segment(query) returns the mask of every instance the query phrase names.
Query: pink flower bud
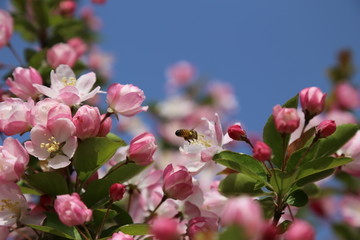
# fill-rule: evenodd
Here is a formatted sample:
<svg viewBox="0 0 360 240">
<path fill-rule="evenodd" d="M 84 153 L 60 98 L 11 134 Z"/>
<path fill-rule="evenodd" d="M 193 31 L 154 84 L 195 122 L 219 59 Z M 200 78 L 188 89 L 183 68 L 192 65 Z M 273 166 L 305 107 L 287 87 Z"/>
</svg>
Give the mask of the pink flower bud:
<svg viewBox="0 0 360 240">
<path fill-rule="evenodd" d="M 134 239 L 131 235 L 125 234 L 121 232 L 117 232 L 119 233 L 114 233 L 111 238 L 107 239 L 110 240 L 134 240 Z"/>
<path fill-rule="evenodd" d="M 226 204 L 221 215 L 221 222 L 223 226 L 230 226 L 235 224 L 243 228 L 249 239 L 257 239 L 261 231 L 264 227 L 265 222 L 262 215 L 262 210 L 259 204 L 255 200 L 250 197 L 245 196 L 241 196 L 236 198 L 230 199 Z"/>
<path fill-rule="evenodd" d="M 13 75 L 13 81 L 10 77 L 6 80 L 6 84 L 9 86 L 9 90 L 18 97 L 26 101 L 29 97 L 35 99 L 40 95 L 40 92 L 35 88 L 34 88 L 32 84 L 43 84 L 42 78 L 38 71 L 30 66 L 28 69 L 20 67 L 17 67 L 14 71 L 12 75 Z"/>
<path fill-rule="evenodd" d="M 101 119 L 100 123 L 101 122 L 98 134 L 96 135 L 99 137 L 104 137 L 110 132 L 112 124 L 112 119 L 109 117 L 108 117 L 104 120 L 103 120 L 106 115 L 107 114 L 103 114 L 101 115 Z"/>
<path fill-rule="evenodd" d="M 293 108 L 283 108 L 279 105 L 276 105 L 273 109 L 273 115 L 276 128 L 278 132 L 283 133 L 289 134 L 293 132 L 299 127 L 300 119 L 297 113 L 297 110 Z"/>
<path fill-rule="evenodd" d="M 138 113 L 142 111 L 147 111 L 148 107 L 146 106 L 142 107 L 141 105 L 145 99 L 145 96 L 142 90 L 137 87 L 130 84 L 122 85 L 118 83 L 114 83 L 108 88 L 107 101 L 109 105 L 108 112 L 113 112 L 129 117 L 133 116 Z"/>
<path fill-rule="evenodd" d="M 242 141 L 247 138 L 247 136 L 245 130 L 238 124 L 234 124 L 228 128 L 228 133 L 229 137 L 233 139 L 238 141 Z"/>
<path fill-rule="evenodd" d="M 185 85 L 191 81 L 194 77 L 196 73 L 196 71 L 193 65 L 188 62 L 184 61 L 181 61 L 169 67 L 167 71 L 167 76 L 169 80 L 170 85 L 177 86 L 181 86 Z"/>
<path fill-rule="evenodd" d="M 122 184 L 118 183 L 114 183 L 109 189 L 109 192 L 111 200 L 114 201 L 118 201 L 122 199 L 124 194 L 126 191 L 126 186 Z"/>
<path fill-rule="evenodd" d="M 155 137 L 150 133 L 146 132 L 139 135 L 133 139 L 131 140 L 129 150 L 129 156 L 130 160 L 134 161 L 137 165 L 146 165 L 150 164 L 153 160 L 153 155 L 155 152 L 157 148 L 156 142 L 155 141 Z"/>
<path fill-rule="evenodd" d="M 359 92 L 355 87 L 348 83 L 342 83 L 335 86 L 335 94 L 337 102 L 340 108 L 352 110 L 358 108 L 360 104 Z"/>
<path fill-rule="evenodd" d="M 100 126 L 100 114 L 98 108 L 89 106 L 88 105 L 84 105 L 79 108 L 73 118 L 73 122 L 76 128 L 76 136 L 81 139 L 84 139 L 97 136 Z"/>
<path fill-rule="evenodd" d="M 190 239 L 194 239 L 194 238 L 198 233 L 203 232 L 217 232 L 218 228 L 218 218 L 202 217 L 194 217 L 196 218 L 192 218 L 188 223 L 187 234 L 189 235 Z"/>
<path fill-rule="evenodd" d="M 7 11 L 0 9 L 0 48 L 1 48 L 6 45 L 7 45 L 12 35 L 13 31 L 13 19 L 9 13 Z"/>
<path fill-rule="evenodd" d="M 75 50 L 68 44 L 63 43 L 59 43 L 50 48 L 47 52 L 47 60 L 50 66 L 55 69 L 56 68 L 61 64 L 63 64 L 67 65 L 71 67 L 74 66 L 75 63 L 77 59 L 77 54 Z"/>
<path fill-rule="evenodd" d="M 163 184 L 163 190 L 167 197 L 175 199 L 184 200 L 193 193 L 193 188 L 192 177 L 188 171 L 184 166 L 175 166 L 175 167 L 171 164 L 170 164 L 164 169 L 163 176 L 164 181 Z"/>
<path fill-rule="evenodd" d="M 78 58 L 82 56 L 87 50 L 87 46 L 85 42 L 80 38 L 79 37 L 76 37 L 69 39 L 67 43 L 74 49 L 76 53 Z"/>
<path fill-rule="evenodd" d="M 150 226 L 150 233 L 154 235 L 156 239 L 161 240 L 175 240 L 180 239 L 180 235 L 178 227 L 178 223 L 177 220 L 169 218 L 161 217 L 159 217 L 154 220 Z"/>
<path fill-rule="evenodd" d="M 324 109 L 325 105 L 326 94 L 323 93 L 319 88 L 315 87 L 309 87 L 311 88 L 306 88 L 301 91 L 299 96 L 300 98 L 300 102 L 304 113 L 313 116 L 320 114 Z"/>
<path fill-rule="evenodd" d="M 315 232 L 313 228 L 309 223 L 302 220 L 296 219 L 291 225 L 288 230 L 284 235 L 285 239 L 286 240 L 314 240 L 315 238 Z"/>
<path fill-rule="evenodd" d="M 60 2 L 59 7 L 60 12 L 62 15 L 71 16 L 73 15 L 76 9 L 77 5 L 75 1 L 71 0 L 65 0 Z"/>
<path fill-rule="evenodd" d="M 270 147 L 265 143 L 261 141 L 257 141 L 253 149 L 253 154 L 254 158 L 255 158 L 260 161 L 266 161 L 270 159 L 271 157 L 272 151 Z"/>
<path fill-rule="evenodd" d="M 9 137 L 4 140 L 3 145 L 4 146 L 0 146 L 0 181 L 16 181 L 20 179 L 23 174 L 26 167 L 29 161 L 29 155 L 28 153 L 18 140 Z"/>
<path fill-rule="evenodd" d="M 69 194 L 61 195 L 57 196 L 54 205 L 55 210 L 57 213 L 61 222 L 68 226 L 72 226 L 81 225 L 91 220 L 92 214 L 92 210 L 87 208 L 85 204 L 80 200 L 80 197 L 78 193 L 72 193 L 70 196 Z"/>
<path fill-rule="evenodd" d="M 333 134 L 336 130 L 336 125 L 335 121 L 331 120 L 324 120 L 318 125 L 316 129 L 317 129 L 317 134 L 319 138 L 324 138 L 329 136 Z"/>
</svg>

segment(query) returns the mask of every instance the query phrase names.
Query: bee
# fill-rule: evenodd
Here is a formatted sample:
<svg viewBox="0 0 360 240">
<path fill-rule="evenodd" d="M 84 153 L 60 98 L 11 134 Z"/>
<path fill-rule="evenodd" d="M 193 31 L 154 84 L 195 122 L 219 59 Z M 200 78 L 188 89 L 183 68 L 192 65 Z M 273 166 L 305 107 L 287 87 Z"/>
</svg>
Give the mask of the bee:
<svg viewBox="0 0 360 240">
<path fill-rule="evenodd" d="M 191 143 L 191 141 L 196 141 L 198 139 L 198 135 L 197 131 L 196 131 L 193 129 L 180 129 L 175 132 L 175 134 L 176 136 L 184 138 L 184 140 L 189 141 L 187 142 Z"/>
</svg>

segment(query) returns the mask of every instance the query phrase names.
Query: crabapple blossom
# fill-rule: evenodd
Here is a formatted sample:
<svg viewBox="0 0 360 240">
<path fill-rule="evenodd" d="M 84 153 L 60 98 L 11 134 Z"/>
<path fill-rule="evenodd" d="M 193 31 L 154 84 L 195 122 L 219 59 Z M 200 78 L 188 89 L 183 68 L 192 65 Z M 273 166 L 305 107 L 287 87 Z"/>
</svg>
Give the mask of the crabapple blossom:
<svg viewBox="0 0 360 240">
<path fill-rule="evenodd" d="M 56 201 L 55 199 L 54 206 L 55 210 L 58 215 L 61 222 L 68 226 L 74 226 L 83 224 L 86 222 L 90 221 L 92 216 L 92 210 L 87 208 L 85 204 L 82 202 L 78 193 L 72 193 L 70 196 L 69 194 L 61 195 L 57 196 Z"/>
<path fill-rule="evenodd" d="M 11 226 L 18 221 L 22 219 L 27 210 L 27 202 L 18 185 L 12 182 L 0 182 L 0 226 Z"/>
<path fill-rule="evenodd" d="M 175 199 L 183 200 L 190 196 L 193 192 L 193 188 L 192 177 L 184 166 L 174 166 L 170 163 L 164 170 L 163 177 L 164 181 L 163 186 L 163 190 L 167 197 Z"/>
<path fill-rule="evenodd" d="M 162 240 L 176 240 L 180 239 L 180 235 L 178 227 L 178 222 L 176 219 L 161 217 L 157 217 L 157 218 L 153 220 L 150 226 L 150 233 L 154 235 L 155 239 Z"/>
<path fill-rule="evenodd" d="M 25 147 L 29 153 L 37 158 L 42 161 L 47 160 L 50 167 L 56 169 L 62 168 L 67 166 L 71 163 L 70 160 L 74 154 L 77 147 L 77 139 L 75 136 L 76 128 L 70 119 L 66 118 L 56 118 L 48 120 L 47 126 L 37 125 L 32 129 L 30 133 L 31 141 L 25 142 Z"/>
<path fill-rule="evenodd" d="M 88 56 L 88 64 L 90 68 L 91 69 L 98 73 L 102 76 L 108 78 L 112 75 L 111 69 L 112 71 L 111 67 L 113 64 L 113 56 L 110 54 L 103 52 L 100 50 L 96 48 L 92 48 Z M 91 23 L 98 24 L 96 17 L 91 19 Z"/>
<path fill-rule="evenodd" d="M 155 143 L 155 138 L 151 133 L 145 132 L 135 137 L 135 138 L 131 140 L 128 155 L 130 160 L 134 161 L 137 165 L 146 165 L 150 164 L 153 160 L 153 156 L 157 148 L 156 141 Z"/>
<path fill-rule="evenodd" d="M 6 227 L 0 226 L 0 240 L 5 240 L 9 238 L 7 238 L 10 232 L 9 231 L 9 227 Z"/>
<path fill-rule="evenodd" d="M 100 113 L 97 107 L 93 107 L 86 105 L 82 105 L 77 111 L 73 118 L 73 122 L 76 128 L 76 136 L 81 139 L 84 139 L 97 136 L 100 126 Z"/>
<path fill-rule="evenodd" d="M 326 94 L 323 93 L 319 88 L 315 87 L 310 87 L 302 90 L 299 95 L 300 99 L 300 101 L 303 111 L 305 114 L 305 116 L 309 115 L 309 119 L 316 115 L 320 114 L 324 109 L 325 108 L 325 104 Z"/>
<path fill-rule="evenodd" d="M 74 49 L 76 53 L 78 58 L 82 56 L 87 50 L 87 48 L 88 48 L 86 44 L 82 39 L 78 37 L 74 37 L 74 38 L 69 39 L 67 43 L 69 45 Z"/>
<path fill-rule="evenodd" d="M 6 100 L 0 103 L 0 131 L 5 133 L 7 135 L 13 135 L 23 133 L 29 131 L 31 128 L 31 110 L 34 106 L 34 102 L 30 97 L 26 103 L 20 99 L 16 98 L 7 98 Z"/>
<path fill-rule="evenodd" d="M 113 83 L 108 89 L 107 100 L 108 106 L 109 104 L 108 112 L 113 112 L 125 116 L 129 117 L 133 116 L 142 111 L 147 111 L 148 106 L 141 106 L 141 105 L 145 99 L 145 96 L 143 91 L 137 87 L 130 84 L 123 85 L 118 83 Z"/>
<path fill-rule="evenodd" d="M 353 158 L 353 161 L 342 166 L 342 170 L 346 172 L 351 175 L 355 176 L 360 177 L 360 131 L 356 131 L 358 132 L 342 147 L 340 152 L 344 154 L 346 156 Z"/>
<path fill-rule="evenodd" d="M 218 220 L 217 218 L 203 217 L 197 217 L 190 219 L 188 223 L 187 234 L 189 235 L 190 239 L 197 239 L 195 238 L 194 238 L 198 233 L 203 232 L 217 232 L 218 228 Z"/>
<path fill-rule="evenodd" d="M 4 140 L 3 145 L 4 146 L 0 146 L 0 181 L 16 181 L 20 179 L 23 174 L 26 167 L 29 161 L 29 156 L 27 152 L 17 139 L 9 137 Z"/>
<path fill-rule="evenodd" d="M 76 79 L 75 75 L 71 68 L 67 65 L 61 65 L 56 68 L 56 71 L 51 71 L 51 88 L 42 85 L 34 84 L 34 87 L 38 89 L 38 91 L 47 96 L 58 101 L 70 106 L 77 104 L 79 104 L 84 101 L 93 97 L 98 93 L 100 93 L 100 85 L 91 91 L 91 89 L 95 83 L 96 79 L 95 73 L 91 72 L 83 75 L 78 79 Z"/>
<path fill-rule="evenodd" d="M 299 219 L 295 219 L 295 221 L 290 225 L 289 229 L 285 232 L 284 236 L 285 240 L 314 240 L 315 238 L 315 232 L 312 226 L 312 225 L 305 221 Z"/>
<path fill-rule="evenodd" d="M 360 98 L 359 91 L 349 83 L 340 83 L 342 84 L 338 84 L 335 88 L 335 94 L 337 102 L 340 108 L 347 109 L 351 110 L 359 107 L 360 105 Z"/>
<path fill-rule="evenodd" d="M 233 91 L 233 87 L 223 82 L 214 82 L 210 84 L 209 89 L 209 93 L 212 99 L 213 99 L 213 103 L 215 107 L 218 111 L 224 112 L 228 112 L 232 111 L 238 107 L 238 103 L 235 96 Z"/>
<path fill-rule="evenodd" d="M 329 136 L 333 134 L 336 130 L 336 125 L 335 121 L 331 120 L 324 120 L 317 126 L 316 131 L 317 129 L 317 134 L 320 138 L 324 138 Z"/>
<path fill-rule="evenodd" d="M 196 72 L 196 70 L 194 66 L 190 63 L 186 61 L 180 61 L 169 67 L 166 74 L 170 85 L 175 86 L 183 86 L 187 84 L 192 80 L 194 79 Z"/>
<path fill-rule="evenodd" d="M 299 127 L 300 119 L 297 113 L 297 110 L 293 108 L 283 108 L 279 105 L 276 105 L 273 109 L 273 115 L 276 128 L 278 132 L 283 133 L 289 134 L 293 132 Z"/>
<path fill-rule="evenodd" d="M 51 47 L 47 52 L 47 60 L 49 64 L 52 68 L 56 68 L 62 64 L 69 65 L 67 66 L 73 67 L 78 57 L 76 52 L 69 44 L 63 43 L 59 43 Z"/>
<path fill-rule="evenodd" d="M 134 239 L 131 235 L 125 234 L 122 232 L 116 232 L 118 233 L 114 233 L 111 238 L 107 239 L 110 240 L 134 240 Z"/>
<path fill-rule="evenodd" d="M 112 187 L 109 188 L 109 192 L 111 200 L 114 201 L 118 201 L 122 199 L 124 194 L 126 191 L 126 186 L 122 184 L 118 183 L 116 183 L 110 186 Z"/>
<path fill-rule="evenodd" d="M 9 86 L 9 90 L 18 97 L 22 99 L 22 100 L 26 100 L 29 98 L 36 99 L 40 94 L 40 92 L 32 85 L 35 84 L 43 84 L 42 78 L 39 72 L 35 69 L 31 67 L 27 68 L 17 67 L 12 74 L 13 75 L 13 79 L 10 78 L 10 77 L 6 80 L 6 84 Z"/>
<path fill-rule="evenodd" d="M 7 11 L 0 9 L 0 48 L 8 44 L 13 32 L 13 19 L 9 13 Z"/>
<path fill-rule="evenodd" d="M 97 136 L 100 137 L 104 137 L 110 132 L 112 124 L 112 119 L 109 117 L 107 117 L 104 121 L 104 119 L 106 115 L 107 114 L 102 114 L 101 117 L 100 125 L 99 130 Z"/>
<path fill-rule="evenodd" d="M 271 148 L 265 143 L 261 141 L 257 141 L 253 149 L 253 156 L 258 160 L 263 162 L 264 161 L 270 160 L 272 152 Z"/>
<path fill-rule="evenodd" d="M 64 0 L 59 3 L 59 9 L 61 14 L 68 16 L 72 16 L 74 13 L 76 9 L 77 4 L 76 3 L 74 0 Z"/>
</svg>

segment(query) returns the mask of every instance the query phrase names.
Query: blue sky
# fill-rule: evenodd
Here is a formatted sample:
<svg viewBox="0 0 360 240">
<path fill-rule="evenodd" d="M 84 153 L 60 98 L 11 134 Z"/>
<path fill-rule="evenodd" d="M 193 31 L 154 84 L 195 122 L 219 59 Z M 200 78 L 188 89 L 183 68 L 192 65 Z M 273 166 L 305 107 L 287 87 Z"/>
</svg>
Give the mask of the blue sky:
<svg viewBox="0 0 360 240">
<path fill-rule="evenodd" d="M 326 92 L 330 88 L 326 75 L 326 69 L 334 63 L 337 51 L 343 48 L 353 49 L 356 64 L 360 62 L 360 32 L 358 26 L 360 19 L 360 2 L 356 0 L 320 0 L 316 1 L 308 0 L 297 1 L 277 0 L 270 1 L 212 0 L 189 0 L 175 1 L 163 0 L 141 1 L 122 1 L 108 0 L 107 5 L 95 5 L 95 12 L 101 17 L 103 22 L 101 47 L 115 56 L 113 82 L 132 83 L 143 89 L 148 100 L 159 99 L 165 95 L 165 77 L 164 72 L 167 66 L 179 60 L 187 60 L 196 65 L 201 75 L 232 84 L 241 108 L 234 120 L 243 122 L 249 130 L 256 131 L 261 130 L 273 106 L 284 102 L 305 87 L 318 86 Z M 0 59 L 13 59 L 7 49 L 0 49 Z M 5 3 L 1 2 L 0 7 L 4 7 Z"/>
</svg>

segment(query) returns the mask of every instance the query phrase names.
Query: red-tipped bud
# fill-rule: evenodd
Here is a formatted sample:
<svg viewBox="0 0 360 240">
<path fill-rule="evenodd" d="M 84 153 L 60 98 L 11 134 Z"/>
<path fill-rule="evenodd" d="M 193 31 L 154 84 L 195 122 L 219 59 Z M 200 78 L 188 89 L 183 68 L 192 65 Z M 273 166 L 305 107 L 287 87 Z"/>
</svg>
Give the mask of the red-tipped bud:
<svg viewBox="0 0 360 240">
<path fill-rule="evenodd" d="M 270 159 L 272 154 L 272 150 L 271 149 L 266 143 L 259 141 L 257 141 L 253 149 L 253 154 L 254 158 L 255 158 L 260 161 L 266 161 Z"/>
<path fill-rule="evenodd" d="M 235 140 L 240 141 L 244 141 L 247 137 L 245 130 L 238 124 L 234 124 L 228 128 L 228 133 L 229 137 Z"/>
<path fill-rule="evenodd" d="M 72 0 L 67 0 L 60 2 L 59 6 L 60 12 L 60 13 L 64 15 L 71 16 L 73 15 L 77 6 L 76 2 Z"/>
<path fill-rule="evenodd" d="M 333 134 L 336 130 L 336 125 L 335 121 L 331 120 L 324 120 L 326 121 L 322 121 L 317 127 L 317 136 L 320 138 L 324 138 L 329 136 Z"/>
<path fill-rule="evenodd" d="M 122 199 L 124 194 L 126 191 L 126 186 L 122 184 L 118 183 L 114 183 L 109 189 L 109 192 L 111 200 L 114 201 L 118 201 Z"/>
<path fill-rule="evenodd" d="M 276 128 L 278 132 L 282 133 L 289 134 L 293 132 L 299 127 L 300 119 L 297 113 L 297 110 L 293 108 L 283 108 L 279 105 L 276 105 L 273 109 L 273 115 Z"/>
<path fill-rule="evenodd" d="M 303 111 L 307 116 L 308 114 L 310 118 L 316 115 L 317 115 L 323 111 L 325 106 L 325 102 L 326 94 L 322 92 L 319 88 L 315 87 L 309 87 L 311 88 L 306 88 L 301 91 L 299 95 L 300 97 L 300 101 Z"/>
</svg>

